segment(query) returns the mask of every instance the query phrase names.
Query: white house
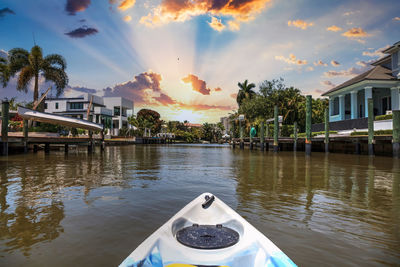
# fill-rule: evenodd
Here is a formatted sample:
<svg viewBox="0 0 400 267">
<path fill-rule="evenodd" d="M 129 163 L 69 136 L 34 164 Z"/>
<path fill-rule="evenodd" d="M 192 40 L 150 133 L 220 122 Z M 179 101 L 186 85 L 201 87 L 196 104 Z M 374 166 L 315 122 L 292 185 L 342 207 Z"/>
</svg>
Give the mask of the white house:
<svg viewBox="0 0 400 267">
<path fill-rule="evenodd" d="M 392 110 L 400 110 L 400 76 L 399 72 L 400 64 L 400 41 L 383 51 L 387 55 L 371 64 L 373 68 L 341 84 L 322 94 L 322 96 L 329 96 L 330 121 L 333 122 L 364 118 L 368 116 L 368 107 L 367 102 L 369 97 L 373 99 L 374 115 L 383 115 Z"/>
<path fill-rule="evenodd" d="M 101 97 L 90 94 L 85 94 L 79 97 L 69 98 L 45 98 L 45 112 L 58 114 L 88 120 L 87 115 L 87 109 L 90 102 L 92 99 L 92 106 L 90 111 L 89 120 L 93 122 L 104 124 L 106 128 L 110 129 L 112 135 L 118 135 L 118 131 L 123 127 L 128 127 L 127 121 L 127 117 L 133 114 L 133 101 L 120 97 Z"/>
</svg>

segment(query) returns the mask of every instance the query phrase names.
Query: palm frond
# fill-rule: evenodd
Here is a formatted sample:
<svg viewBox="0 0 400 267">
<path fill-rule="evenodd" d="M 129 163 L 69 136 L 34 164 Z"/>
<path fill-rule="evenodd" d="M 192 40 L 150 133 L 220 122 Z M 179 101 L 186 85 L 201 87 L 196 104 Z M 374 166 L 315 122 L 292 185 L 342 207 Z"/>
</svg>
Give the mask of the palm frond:
<svg viewBox="0 0 400 267">
<path fill-rule="evenodd" d="M 8 55 L 9 65 L 9 76 L 13 76 L 23 68 L 28 65 L 29 65 L 29 53 L 27 50 L 20 48 L 14 48 L 9 51 L 9 57 Z"/>
<path fill-rule="evenodd" d="M 25 66 L 21 71 L 18 78 L 17 85 L 17 90 L 27 92 L 27 87 L 30 81 L 34 76 L 34 72 L 31 66 Z"/>
<path fill-rule="evenodd" d="M 48 67 L 47 69 L 43 70 L 43 76 L 45 77 L 46 81 L 50 81 L 54 82 L 57 90 L 57 96 L 61 95 L 61 92 L 62 94 L 64 88 L 68 85 L 68 77 L 66 73 L 61 69 L 56 68 L 52 67 Z"/>
<path fill-rule="evenodd" d="M 65 59 L 63 56 L 56 54 L 49 54 L 51 55 L 47 55 L 44 59 L 44 64 L 47 64 L 53 67 L 57 67 L 63 70 L 65 70 L 67 66 L 67 64 Z M 55 65 L 57 66 L 54 66 Z"/>
</svg>

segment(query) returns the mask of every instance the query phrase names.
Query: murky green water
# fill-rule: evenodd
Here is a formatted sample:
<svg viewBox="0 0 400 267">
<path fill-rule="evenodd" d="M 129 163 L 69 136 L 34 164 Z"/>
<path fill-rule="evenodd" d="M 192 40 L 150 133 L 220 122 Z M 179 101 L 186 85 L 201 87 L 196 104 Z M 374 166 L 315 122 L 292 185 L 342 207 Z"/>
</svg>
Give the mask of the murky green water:
<svg viewBox="0 0 400 267">
<path fill-rule="evenodd" d="M 303 266 L 386 265 L 400 264 L 400 164 L 390 158 L 333 154 L 327 155 L 315 153 L 308 159 L 301 153 L 282 152 L 276 155 L 270 152 L 232 150 L 228 147 L 172 145 L 168 146 L 141 146 L 107 147 L 104 154 L 97 152 L 89 156 L 84 150 L 79 152 L 71 151 L 67 156 L 62 152 L 41 153 L 0 157 L 0 266 L 116 266 L 142 241 L 196 196 L 204 192 L 212 192 L 233 208 L 268 237 L 298 264 Z"/>
</svg>

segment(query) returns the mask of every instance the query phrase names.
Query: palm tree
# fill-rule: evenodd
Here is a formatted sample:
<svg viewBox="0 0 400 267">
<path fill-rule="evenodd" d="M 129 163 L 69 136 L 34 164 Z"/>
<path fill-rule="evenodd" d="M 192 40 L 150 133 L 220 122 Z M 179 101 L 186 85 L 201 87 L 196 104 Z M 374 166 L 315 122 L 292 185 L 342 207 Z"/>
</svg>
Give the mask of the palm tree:
<svg viewBox="0 0 400 267">
<path fill-rule="evenodd" d="M 39 46 L 35 45 L 30 52 L 21 48 L 15 48 L 9 51 L 9 73 L 11 78 L 13 76 L 20 71 L 17 84 L 17 90 L 27 92 L 27 87 L 32 78 L 35 78 L 34 89 L 34 94 L 33 96 L 34 102 L 37 102 L 39 95 L 39 74 L 43 75 L 46 80 L 54 82 L 57 90 L 57 96 L 59 96 L 68 83 L 68 78 L 65 72 L 66 66 L 66 61 L 61 55 L 55 54 L 50 54 L 43 58 L 42 50 Z"/>
<path fill-rule="evenodd" d="M 239 106 L 240 106 L 244 99 L 247 99 L 252 98 L 253 95 L 255 95 L 255 93 L 252 89 L 256 87 L 254 83 L 252 83 L 248 84 L 248 80 L 247 79 L 242 83 L 238 82 L 239 90 L 238 94 L 237 95 L 237 102 Z"/>
<path fill-rule="evenodd" d="M 4 88 L 7 84 L 9 79 L 9 68 L 7 59 L 0 57 L 0 82 Z"/>
</svg>

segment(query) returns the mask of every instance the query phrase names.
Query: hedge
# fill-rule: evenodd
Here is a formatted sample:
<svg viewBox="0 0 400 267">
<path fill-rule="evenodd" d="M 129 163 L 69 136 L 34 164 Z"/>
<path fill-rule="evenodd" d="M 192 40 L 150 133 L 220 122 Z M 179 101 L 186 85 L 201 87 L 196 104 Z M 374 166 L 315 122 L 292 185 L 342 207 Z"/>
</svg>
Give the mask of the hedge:
<svg viewBox="0 0 400 267">
<path fill-rule="evenodd" d="M 374 131 L 374 135 L 391 135 L 393 134 L 393 130 L 376 130 L 378 131 Z M 368 131 L 356 131 L 351 133 L 351 136 L 366 136 L 368 135 Z"/>
<path fill-rule="evenodd" d="M 389 114 L 385 115 L 380 115 L 375 117 L 375 121 L 384 120 L 388 120 L 393 118 L 392 114 Z"/>
<path fill-rule="evenodd" d="M 324 135 L 325 133 L 325 131 L 320 131 L 318 132 L 313 132 L 312 131 L 311 136 L 314 137 L 318 135 Z M 306 137 L 306 133 L 298 133 L 297 137 L 300 138 L 304 138 Z M 329 131 L 330 134 L 336 134 L 339 132 L 335 131 Z M 293 138 L 294 136 L 294 134 L 292 134 L 289 136 Z"/>
</svg>

